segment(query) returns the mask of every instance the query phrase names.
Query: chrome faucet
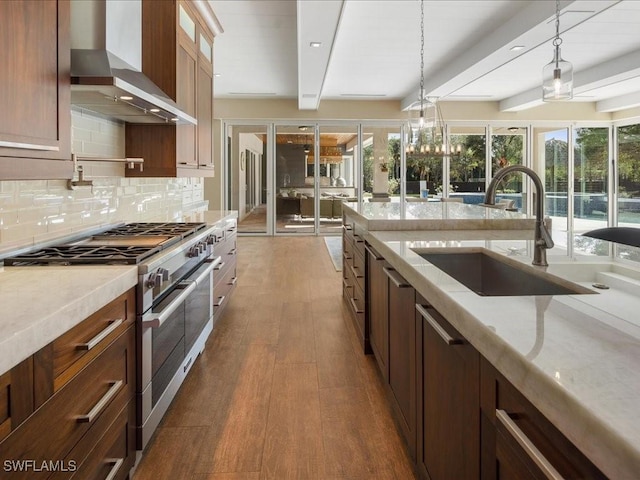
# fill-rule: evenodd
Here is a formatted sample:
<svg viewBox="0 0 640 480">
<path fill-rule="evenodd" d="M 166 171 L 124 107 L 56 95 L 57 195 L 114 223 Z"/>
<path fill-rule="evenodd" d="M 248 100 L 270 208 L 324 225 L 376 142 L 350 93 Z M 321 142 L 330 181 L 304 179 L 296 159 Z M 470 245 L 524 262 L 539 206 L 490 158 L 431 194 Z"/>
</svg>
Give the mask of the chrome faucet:
<svg viewBox="0 0 640 480">
<path fill-rule="evenodd" d="M 538 266 L 548 266 L 546 254 L 547 249 L 553 248 L 554 243 L 549 232 L 544 224 L 544 188 L 538 175 L 530 168 L 520 165 L 512 165 L 503 168 L 497 172 L 491 181 L 486 191 L 484 203 L 488 205 L 495 205 L 495 198 L 497 185 L 504 177 L 513 172 L 519 172 L 524 173 L 529 176 L 532 180 L 536 189 L 536 219 L 534 237 L 534 255 L 532 264 Z"/>
</svg>

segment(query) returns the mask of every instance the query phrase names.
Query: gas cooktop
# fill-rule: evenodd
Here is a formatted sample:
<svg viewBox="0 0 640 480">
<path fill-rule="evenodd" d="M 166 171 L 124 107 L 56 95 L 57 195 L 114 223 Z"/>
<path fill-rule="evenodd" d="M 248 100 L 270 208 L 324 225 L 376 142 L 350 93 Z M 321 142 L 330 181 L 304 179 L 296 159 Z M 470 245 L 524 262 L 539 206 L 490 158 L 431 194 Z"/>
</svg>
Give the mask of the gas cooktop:
<svg viewBox="0 0 640 480">
<path fill-rule="evenodd" d="M 43 248 L 30 252 L 7 258 L 3 261 L 5 266 L 63 265 L 112 264 L 138 264 L 155 254 L 206 227 L 206 223 L 131 223 L 108 230 L 97 235 L 85 238 L 72 243 Z"/>
</svg>

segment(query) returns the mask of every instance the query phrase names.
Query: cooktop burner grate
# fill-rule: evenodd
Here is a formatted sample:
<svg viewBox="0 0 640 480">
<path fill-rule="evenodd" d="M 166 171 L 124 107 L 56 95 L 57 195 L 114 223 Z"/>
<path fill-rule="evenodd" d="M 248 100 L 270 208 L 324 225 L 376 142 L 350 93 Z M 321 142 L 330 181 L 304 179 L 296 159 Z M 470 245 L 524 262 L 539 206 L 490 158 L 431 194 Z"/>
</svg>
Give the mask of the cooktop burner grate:
<svg viewBox="0 0 640 480">
<path fill-rule="evenodd" d="M 20 266 L 43 265 L 71 265 L 94 264 L 136 264 L 161 250 L 161 247 L 115 246 L 108 246 L 64 245 L 62 246 L 49 247 L 3 260 L 6 265 Z"/>
<path fill-rule="evenodd" d="M 102 236 L 120 236 L 143 235 L 165 235 L 178 236 L 184 238 L 201 229 L 206 227 L 206 223 L 132 223 L 111 229 L 99 235 Z"/>
</svg>

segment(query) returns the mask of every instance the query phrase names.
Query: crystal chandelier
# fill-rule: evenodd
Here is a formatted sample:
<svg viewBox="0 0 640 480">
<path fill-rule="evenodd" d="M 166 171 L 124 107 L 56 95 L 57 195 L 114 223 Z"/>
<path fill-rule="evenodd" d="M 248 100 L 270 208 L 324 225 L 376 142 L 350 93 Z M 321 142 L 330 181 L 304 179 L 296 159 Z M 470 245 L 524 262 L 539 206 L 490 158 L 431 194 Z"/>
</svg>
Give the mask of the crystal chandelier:
<svg viewBox="0 0 640 480">
<path fill-rule="evenodd" d="M 553 43 L 554 47 L 554 53 L 553 60 L 543 68 L 543 101 L 560 101 L 573 99 L 573 67 L 571 63 L 562 59 L 560 51 L 560 46 L 562 42 L 559 31 L 559 21 L 560 13 L 559 0 L 556 0 L 556 19 L 555 23 L 556 33 Z"/>
<path fill-rule="evenodd" d="M 445 142 L 445 126 L 439 105 L 436 99 L 426 99 L 424 88 L 424 0 L 420 1 L 421 10 L 420 20 L 421 37 L 420 60 L 420 88 L 419 99 L 408 109 L 409 117 L 407 135 L 406 153 L 433 156 L 447 156 L 459 154 L 461 150 L 460 144 L 455 148 Z M 419 110 L 415 109 L 419 104 Z"/>
</svg>

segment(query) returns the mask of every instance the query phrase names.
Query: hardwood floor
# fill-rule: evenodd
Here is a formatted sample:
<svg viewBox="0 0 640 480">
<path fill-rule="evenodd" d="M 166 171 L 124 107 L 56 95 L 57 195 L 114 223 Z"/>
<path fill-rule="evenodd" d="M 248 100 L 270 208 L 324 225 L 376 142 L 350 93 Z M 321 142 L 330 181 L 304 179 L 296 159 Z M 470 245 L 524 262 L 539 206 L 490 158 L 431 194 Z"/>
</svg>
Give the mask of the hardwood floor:
<svg viewBox="0 0 640 480">
<path fill-rule="evenodd" d="M 341 273 L 335 271 L 322 237 L 239 237 L 238 242 L 238 286 L 224 314 L 149 445 L 132 480 L 164 479 L 228 480 L 289 479 L 362 480 L 366 479 L 407 480 L 415 478 L 408 455 L 396 430 L 374 359 L 361 353 L 341 293 Z"/>
</svg>

